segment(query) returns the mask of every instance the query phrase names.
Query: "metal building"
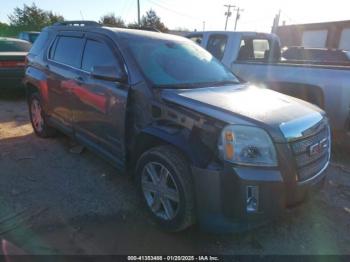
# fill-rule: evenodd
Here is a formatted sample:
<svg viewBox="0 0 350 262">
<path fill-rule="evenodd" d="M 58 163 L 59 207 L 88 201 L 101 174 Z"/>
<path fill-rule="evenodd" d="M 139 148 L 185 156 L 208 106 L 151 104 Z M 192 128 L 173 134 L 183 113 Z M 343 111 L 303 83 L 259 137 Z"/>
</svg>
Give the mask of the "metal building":
<svg viewBox="0 0 350 262">
<path fill-rule="evenodd" d="M 350 50 L 350 20 L 345 21 L 326 22 L 320 23 L 302 24 L 292 25 L 284 25 L 278 27 L 276 32 L 281 40 L 282 46 L 300 46 L 318 48 L 330 48 L 339 49 Z"/>
</svg>

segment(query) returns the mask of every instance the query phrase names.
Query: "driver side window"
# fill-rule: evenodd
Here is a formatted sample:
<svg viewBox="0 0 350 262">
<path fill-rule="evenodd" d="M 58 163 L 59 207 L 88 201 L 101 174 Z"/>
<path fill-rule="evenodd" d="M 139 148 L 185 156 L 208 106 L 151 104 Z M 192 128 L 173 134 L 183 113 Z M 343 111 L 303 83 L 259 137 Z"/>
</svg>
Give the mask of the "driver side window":
<svg viewBox="0 0 350 262">
<path fill-rule="evenodd" d="M 93 40 L 88 39 L 85 48 L 82 61 L 82 68 L 84 71 L 91 72 L 94 66 L 118 66 L 118 64 L 113 53 L 108 46 L 104 43 Z"/>
</svg>

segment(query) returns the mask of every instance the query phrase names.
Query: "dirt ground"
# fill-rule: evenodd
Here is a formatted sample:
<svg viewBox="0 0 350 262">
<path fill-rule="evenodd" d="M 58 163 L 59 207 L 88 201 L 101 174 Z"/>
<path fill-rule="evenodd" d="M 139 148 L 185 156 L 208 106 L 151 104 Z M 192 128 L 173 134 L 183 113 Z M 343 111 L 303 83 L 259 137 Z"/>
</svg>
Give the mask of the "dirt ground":
<svg viewBox="0 0 350 262">
<path fill-rule="evenodd" d="M 87 150 L 80 154 L 71 153 L 72 142 L 64 136 L 46 140 L 37 138 L 34 134 L 28 118 L 27 107 L 23 97 L 0 98 L 0 234 L 2 239 L 6 239 L 30 253 L 37 254 L 217 254 L 350 254 L 350 156 L 337 152 L 333 156 L 333 161 L 328 171 L 328 179 L 324 189 L 315 194 L 304 204 L 287 212 L 281 219 L 253 231 L 238 234 L 220 235 L 207 234 L 199 231 L 196 227 L 181 233 L 173 234 L 164 233 L 152 224 L 141 203 L 132 181 L 120 175 L 106 162 Z"/>
</svg>

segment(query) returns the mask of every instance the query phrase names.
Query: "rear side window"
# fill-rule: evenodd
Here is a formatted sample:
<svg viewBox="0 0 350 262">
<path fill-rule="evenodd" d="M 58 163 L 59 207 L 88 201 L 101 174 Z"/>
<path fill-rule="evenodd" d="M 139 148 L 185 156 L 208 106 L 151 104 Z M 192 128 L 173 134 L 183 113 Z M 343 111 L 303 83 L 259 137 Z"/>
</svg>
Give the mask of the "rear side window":
<svg viewBox="0 0 350 262">
<path fill-rule="evenodd" d="M 266 39 L 255 39 L 253 40 L 254 58 L 257 59 L 264 59 L 266 55 L 268 55 L 269 50 L 270 52 L 269 41 Z"/>
<path fill-rule="evenodd" d="M 48 32 L 41 32 L 36 41 L 34 43 L 30 51 L 31 54 L 37 55 L 44 49 L 44 45 L 48 42 L 49 38 L 49 36 Z"/>
<path fill-rule="evenodd" d="M 74 37 L 62 36 L 57 39 L 57 43 L 56 44 L 55 42 L 53 47 L 56 45 L 54 52 L 50 52 L 50 58 L 57 62 L 72 66 L 78 68 L 80 68 L 81 61 L 81 57 L 83 49 L 84 42 L 83 38 Z"/>
<path fill-rule="evenodd" d="M 209 37 L 209 38 L 207 46 L 207 50 L 215 57 L 219 60 L 222 60 L 225 50 L 227 42 L 227 36 L 225 35 L 213 35 Z"/>
<path fill-rule="evenodd" d="M 117 66 L 118 64 L 115 59 L 114 55 L 110 49 L 106 44 L 92 40 L 87 40 L 84 52 L 82 63 L 82 69 L 91 73 L 93 66 Z"/>
<path fill-rule="evenodd" d="M 249 38 L 241 40 L 240 49 L 238 55 L 237 60 L 242 61 L 266 61 L 270 58 L 273 60 L 279 60 L 280 58 L 280 49 L 278 44 L 275 44 L 275 48 L 271 48 L 270 43 L 268 39 L 260 39 Z"/>
</svg>

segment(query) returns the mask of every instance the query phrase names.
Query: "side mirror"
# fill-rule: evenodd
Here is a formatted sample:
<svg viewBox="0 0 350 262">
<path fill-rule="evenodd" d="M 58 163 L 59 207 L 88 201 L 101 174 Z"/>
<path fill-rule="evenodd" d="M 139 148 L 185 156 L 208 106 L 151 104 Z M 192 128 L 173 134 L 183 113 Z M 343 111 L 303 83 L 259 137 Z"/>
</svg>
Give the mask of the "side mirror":
<svg viewBox="0 0 350 262">
<path fill-rule="evenodd" d="M 91 74 L 92 78 L 104 80 L 111 81 L 125 82 L 127 79 L 127 77 L 125 73 L 119 68 L 115 66 L 93 66 Z"/>
</svg>

